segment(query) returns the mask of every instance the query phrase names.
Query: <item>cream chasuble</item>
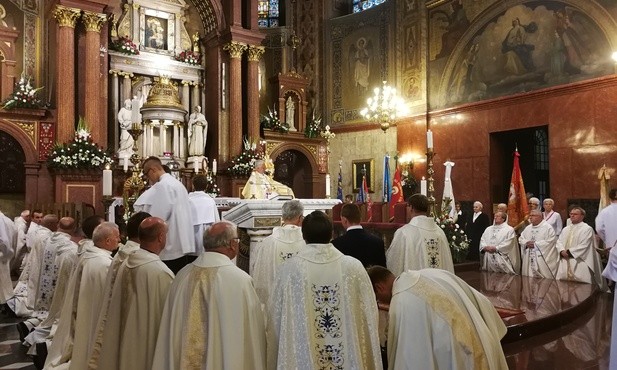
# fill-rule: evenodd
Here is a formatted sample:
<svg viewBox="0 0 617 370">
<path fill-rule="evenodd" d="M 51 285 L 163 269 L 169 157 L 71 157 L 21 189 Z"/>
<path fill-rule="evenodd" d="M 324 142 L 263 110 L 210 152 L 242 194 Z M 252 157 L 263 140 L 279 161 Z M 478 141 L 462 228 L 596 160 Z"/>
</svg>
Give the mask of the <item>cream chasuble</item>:
<svg viewBox="0 0 617 370">
<path fill-rule="evenodd" d="M 389 369 L 421 369 L 507 369 L 505 357 L 501 348 L 500 339 L 506 334 L 506 328 L 491 303 L 483 296 L 454 275 L 444 270 L 426 269 L 418 271 L 407 271 L 400 275 L 394 283 L 389 314 L 388 347 L 388 359 Z"/>
<path fill-rule="evenodd" d="M 0 304 L 6 303 L 8 299 L 13 296 L 13 290 L 10 272 L 10 262 L 12 258 L 17 236 L 16 229 L 13 222 L 0 211 Z"/>
<path fill-rule="evenodd" d="M 100 346 L 100 354 L 91 357 L 89 369 L 144 370 L 151 369 L 163 309 L 174 275 L 158 256 L 143 249 L 139 249 L 127 257 L 118 270 L 103 330 L 96 345 Z"/>
<path fill-rule="evenodd" d="M 603 291 L 607 291 L 607 285 L 605 279 L 601 276 L 602 269 L 599 255 L 596 251 L 596 242 L 594 230 L 584 222 L 580 222 L 565 227 L 557 240 L 556 247 L 559 253 L 564 250 L 568 251 L 572 254 L 573 258 L 567 259 L 560 257 L 556 278 L 560 280 L 566 280 L 577 281 L 591 284 L 595 283 Z"/>
<path fill-rule="evenodd" d="M 244 199 L 270 199 L 280 194 L 291 195 L 293 198 L 294 194 L 293 191 L 287 186 L 270 178 L 269 176 L 253 171 L 243 189 L 241 194 Z"/>
<path fill-rule="evenodd" d="M 306 245 L 302 236 L 301 227 L 294 225 L 287 225 L 280 227 L 275 227 L 271 235 L 267 237 L 260 243 L 256 247 L 251 250 L 249 270 L 258 296 L 263 306 L 267 305 L 275 280 L 277 267 L 286 260 L 297 254 L 299 250 Z"/>
<path fill-rule="evenodd" d="M 86 369 L 89 350 L 103 299 L 103 291 L 107 272 L 112 260 L 110 252 L 99 248 L 90 243 L 82 244 L 85 248 L 79 256 L 76 267 L 69 284 L 58 325 L 58 329 L 53 338 L 45 364 L 45 369 L 74 369 L 81 370 Z"/>
<path fill-rule="evenodd" d="M 488 252 L 484 252 L 484 255 L 481 269 L 493 272 L 499 272 L 511 274 L 518 274 L 520 271 L 520 257 L 516 238 L 516 234 L 513 228 L 505 223 L 489 226 L 484 232 L 481 238 L 479 247 L 481 253 L 487 246 L 496 247 L 497 251 L 493 253 Z"/>
<path fill-rule="evenodd" d="M 297 255 L 289 259 L 279 267 L 269 306 L 268 333 L 268 369 L 358 369 L 369 370 L 382 368 L 378 334 L 378 313 L 376 300 L 370 280 L 361 262 L 352 257 L 344 255 L 331 244 L 307 244 Z"/>
<path fill-rule="evenodd" d="M 432 218 L 425 216 L 414 216 L 409 223 L 396 230 L 391 244 L 386 253 L 386 260 L 388 269 L 396 276 L 407 270 L 419 270 L 425 268 L 437 268 L 449 271 L 454 273 L 454 268 L 450 248 L 445 234 Z"/>
<path fill-rule="evenodd" d="M 204 252 L 193 262 L 182 269 L 173 281 L 164 308 L 152 368 L 154 370 L 207 369 L 260 370 L 265 369 L 265 354 L 266 348 L 264 322 L 261 305 L 252 285 L 252 280 L 249 275 L 235 266 L 227 256 L 214 252 Z"/>
<path fill-rule="evenodd" d="M 559 260 L 559 255 L 555 246 L 557 238 L 554 229 L 550 224 L 543 220 L 537 225 L 529 225 L 521 234 L 519 238 L 519 243 L 522 253 L 522 275 L 541 278 L 554 279 L 557 271 L 557 267 Z M 534 242 L 534 248 L 526 248 L 526 243 L 530 241 Z"/>
</svg>

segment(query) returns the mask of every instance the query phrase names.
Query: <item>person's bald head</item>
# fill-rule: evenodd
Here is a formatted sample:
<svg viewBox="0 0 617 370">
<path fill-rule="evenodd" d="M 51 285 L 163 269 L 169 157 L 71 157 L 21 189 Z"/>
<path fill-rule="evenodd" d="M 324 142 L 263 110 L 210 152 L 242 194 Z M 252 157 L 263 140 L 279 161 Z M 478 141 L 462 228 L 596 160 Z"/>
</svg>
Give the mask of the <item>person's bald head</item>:
<svg viewBox="0 0 617 370">
<path fill-rule="evenodd" d="M 203 241 L 203 246 L 205 251 L 217 252 L 225 255 L 232 259 L 237 255 L 239 248 L 239 243 L 236 225 L 228 221 L 221 221 L 215 223 L 204 232 Z"/>
<path fill-rule="evenodd" d="M 70 217 L 64 217 L 59 220 L 58 225 L 58 231 L 66 233 L 71 235 L 75 232 L 76 223 L 74 219 Z"/>
<path fill-rule="evenodd" d="M 21 213 L 20 217 L 26 222 L 30 222 L 31 220 L 30 210 L 23 210 Z"/>
<path fill-rule="evenodd" d="M 139 243 L 139 227 L 142 221 L 152 216 L 149 213 L 141 211 L 143 212 L 137 212 L 132 215 L 127 222 L 126 230 L 128 239 L 133 241 Z"/>
<path fill-rule="evenodd" d="M 58 217 L 54 214 L 48 214 L 43 217 L 43 218 L 40 225 L 52 231 L 56 231 L 58 226 Z"/>
<path fill-rule="evenodd" d="M 139 226 L 138 235 L 140 242 L 140 247 L 153 253 L 158 255 L 164 249 L 166 244 L 167 228 L 165 221 L 157 217 L 149 217 L 144 219 Z"/>
</svg>

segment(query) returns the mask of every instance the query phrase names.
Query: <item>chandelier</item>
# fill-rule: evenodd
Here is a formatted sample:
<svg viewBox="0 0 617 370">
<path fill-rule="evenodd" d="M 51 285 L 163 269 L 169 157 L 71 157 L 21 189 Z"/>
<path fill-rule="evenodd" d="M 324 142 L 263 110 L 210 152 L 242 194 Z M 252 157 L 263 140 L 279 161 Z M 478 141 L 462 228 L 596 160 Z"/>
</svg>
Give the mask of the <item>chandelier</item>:
<svg viewBox="0 0 617 370">
<path fill-rule="evenodd" d="M 367 99 L 367 106 L 360 111 L 360 114 L 368 121 L 378 123 L 383 131 L 386 132 L 390 126 L 394 125 L 395 120 L 400 117 L 405 116 L 408 112 L 407 106 L 401 96 L 398 96 L 395 88 L 387 85 L 386 81 L 383 81 L 383 88 L 376 87 L 374 90 L 374 96 Z"/>
</svg>

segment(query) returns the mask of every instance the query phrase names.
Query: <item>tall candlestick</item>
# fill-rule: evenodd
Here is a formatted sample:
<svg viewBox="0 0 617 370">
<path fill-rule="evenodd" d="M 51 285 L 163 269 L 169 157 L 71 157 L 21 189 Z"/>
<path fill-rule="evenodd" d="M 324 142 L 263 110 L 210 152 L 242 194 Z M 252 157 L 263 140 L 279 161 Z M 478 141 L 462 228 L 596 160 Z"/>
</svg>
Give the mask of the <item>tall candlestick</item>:
<svg viewBox="0 0 617 370">
<path fill-rule="evenodd" d="M 123 162 L 123 169 L 126 173 L 128 170 L 129 156 L 126 154 L 124 154 L 122 158 Z"/>
<path fill-rule="evenodd" d="M 326 193 L 326 198 L 330 198 L 331 194 L 330 190 L 331 184 L 330 174 L 326 174 L 326 190 L 325 195 Z"/>
<path fill-rule="evenodd" d="M 427 132 L 427 148 L 432 149 L 433 147 L 433 134 L 431 130 L 429 129 Z"/>
<path fill-rule="evenodd" d="M 421 182 L 421 194 L 427 196 L 427 182 L 425 178 L 426 177 L 422 177 Z"/>
<path fill-rule="evenodd" d="M 216 177 L 217 169 L 217 160 L 215 159 L 213 159 L 212 167 L 212 171 L 213 175 L 215 175 Z"/>
<path fill-rule="evenodd" d="M 111 196 L 112 194 L 112 170 L 107 167 L 103 171 L 103 196 Z"/>
<path fill-rule="evenodd" d="M 194 172 L 197 174 L 199 171 L 199 165 L 198 158 L 194 158 L 193 164 L 194 166 Z"/>
</svg>

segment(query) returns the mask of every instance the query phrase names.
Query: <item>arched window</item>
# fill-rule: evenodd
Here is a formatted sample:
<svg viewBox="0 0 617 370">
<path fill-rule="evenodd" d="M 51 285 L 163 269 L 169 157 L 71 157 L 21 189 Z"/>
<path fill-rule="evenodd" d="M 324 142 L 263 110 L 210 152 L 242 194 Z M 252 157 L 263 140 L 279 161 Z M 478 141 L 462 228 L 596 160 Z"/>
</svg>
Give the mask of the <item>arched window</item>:
<svg viewBox="0 0 617 370">
<path fill-rule="evenodd" d="M 262 28 L 280 27 L 279 16 L 279 0 L 258 0 L 258 27 Z"/>
<path fill-rule="evenodd" d="M 386 1 L 387 0 L 353 0 L 353 13 L 361 12 L 362 11 L 368 9 L 372 7 L 380 4 Z"/>
</svg>

